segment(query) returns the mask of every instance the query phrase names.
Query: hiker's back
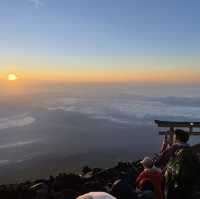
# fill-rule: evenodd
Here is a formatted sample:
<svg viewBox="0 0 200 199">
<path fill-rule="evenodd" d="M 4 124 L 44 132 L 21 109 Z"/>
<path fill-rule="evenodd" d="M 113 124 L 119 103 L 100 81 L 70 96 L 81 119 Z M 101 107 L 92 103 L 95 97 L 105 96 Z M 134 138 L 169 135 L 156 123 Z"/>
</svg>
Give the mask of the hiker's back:
<svg viewBox="0 0 200 199">
<path fill-rule="evenodd" d="M 198 181 L 199 171 L 199 166 L 197 156 L 192 150 L 190 147 L 188 147 L 177 150 L 174 157 L 168 162 L 165 173 L 166 192 L 165 193 L 167 199 L 176 197 L 176 199 L 183 198 L 181 199 L 188 198 L 186 199 L 191 198 L 191 195 L 194 191 L 194 189 Z"/>
<path fill-rule="evenodd" d="M 190 147 L 188 148 L 178 150 L 176 155 L 177 155 L 178 160 L 180 163 L 181 164 L 180 167 L 181 170 L 179 175 L 179 179 L 178 179 L 180 184 L 183 188 L 187 188 L 189 186 L 193 187 L 197 184 L 199 177 L 199 164 L 198 159 L 196 153 L 194 153 Z"/>
</svg>

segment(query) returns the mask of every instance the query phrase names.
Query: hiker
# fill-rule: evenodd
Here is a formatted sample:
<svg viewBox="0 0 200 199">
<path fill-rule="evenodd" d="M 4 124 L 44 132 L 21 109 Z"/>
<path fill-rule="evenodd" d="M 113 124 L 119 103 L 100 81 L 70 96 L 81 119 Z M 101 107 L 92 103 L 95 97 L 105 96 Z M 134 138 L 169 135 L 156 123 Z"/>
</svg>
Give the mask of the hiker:
<svg viewBox="0 0 200 199">
<path fill-rule="evenodd" d="M 176 129 L 178 130 L 175 130 L 175 137 L 173 138 L 174 140 L 174 144 L 173 144 L 169 147 L 164 150 L 163 151 L 156 161 L 155 164 L 161 168 L 164 168 L 172 157 L 174 156 L 176 151 L 183 148 L 187 148 L 190 147 L 187 143 L 187 142 L 189 139 L 189 133 L 186 132 L 180 129 Z"/>
<path fill-rule="evenodd" d="M 140 191 L 138 193 L 138 199 L 155 199 L 154 189 L 153 185 L 150 181 L 150 179 L 145 179 L 147 180 L 143 180 L 140 184 Z"/>
<path fill-rule="evenodd" d="M 175 132 L 175 144 L 174 144 L 168 149 L 167 149 L 161 157 L 161 163 L 166 166 L 165 167 L 164 171 L 165 181 L 165 199 L 192 199 L 192 194 L 194 193 L 194 189 L 196 184 L 198 180 L 199 172 L 199 166 L 197 157 L 190 146 L 186 143 L 189 139 L 189 133 L 186 132 L 182 130 L 177 129 Z"/>
<path fill-rule="evenodd" d="M 120 179 L 116 181 L 115 181 L 112 186 L 111 193 L 112 195 L 118 199 L 137 199 L 137 195 L 134 185 L 133 185 L 130 183 L 125 179 Z"/>
<path fill-rule="evenodd" d="M 139 175 L 136 180 L 136 182 L 139 188 L 140 188 L 144 181 L 148 180 L 151 184 L 152 182 L 154 193 L 155 193 L 155 197 L 156 199 L 160 199 L 164 198 L 162 196 L 161 186 L 162 182 L 162 175 L 160 170 L 154 166 L 153 160 L 151 158 L 147 157 L 145 157 L 141 162 L 142 166 L 143 164 L 144 169 Z"/>
<path fill-rule="evenodd" d="M 162 153 L 170 147 L 173 143 L 173 139 L 170 135 L 171 132 L 169 131 L 168 130 L 166 135 L 164 135 L 164 139 L 161 147 L 161 151 L 160 152 Z"/>
</svg>

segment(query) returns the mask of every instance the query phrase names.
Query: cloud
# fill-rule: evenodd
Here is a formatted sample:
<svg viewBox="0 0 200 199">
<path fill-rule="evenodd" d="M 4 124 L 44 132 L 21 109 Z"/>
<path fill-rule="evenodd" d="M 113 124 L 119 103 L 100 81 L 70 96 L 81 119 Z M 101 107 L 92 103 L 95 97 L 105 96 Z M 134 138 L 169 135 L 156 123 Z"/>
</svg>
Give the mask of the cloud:
<svg viewBox="0 0 200 199">
<path fill-rule="evenodd" d="M 18 115 L 7 118 L 0 118 L 0 130 L 2 130 L 10 128 L 21 127 L 29 125 L 33 123 L 34 121 L 35 123 L 35 118 L 32 117 L 27 115 L 28 114 L 20 114 L 22 115 Z"/>
<path fill-rule="evenodd" d="M 28 0 L 29 2 L 33 4 L 36 8 L 42 7 L 44 5 L 44 1 L 42 0 Z"/>
<path fill-rule="evenodd" d="M 9 143 L 0 145 L 0 149 L 7 149 L 11 148 L 18 147 L 26 145 L 32 144 L 37 142 L 37 140 L 29 140 L 27 141 L 21 141 L 14 143 Z M 1 164 L 1 160 L 0 162 Z"/>
<path fill-rule="evenodd" d="M 169 118 L 173 119 L 180 120 L 187 118 L 188 120 L 192 119 L 199 120 L 200 116 L 200 106 L 192 106 L 194 101 L 196 105 L 196 100 L 184 100 L 184 98 L 180 98 L 178 102 L 185 102 L 183 103 L 179 103 L 174 100 L 156 98 L 149 99 L 149 97 L 145 97 L 138 99 L 138 97 L 133 98 L 109 100 L 109 99 L 96 100 L 91 99 L 85 100 L 70 98 L 69 99 L 65 98 L 57 100 L 53 103 L 48 103 L 48 110 L 53 111 L 60 110 L 79 113 L 86 114 L 96 119 L 102 119 L 111 121 L 111 122 L 127 124 L 140 125 L 144 123 L 149 125 L 153 124 L 153 120 L 157 118 L 163 118 L 161 119 Z M 133 117 L 135 122 L 133 124 Z M 163 102 L 167 101 L 167 103 Z M 187 105 L 185 101 L 187 101 Z"/>
</svg>

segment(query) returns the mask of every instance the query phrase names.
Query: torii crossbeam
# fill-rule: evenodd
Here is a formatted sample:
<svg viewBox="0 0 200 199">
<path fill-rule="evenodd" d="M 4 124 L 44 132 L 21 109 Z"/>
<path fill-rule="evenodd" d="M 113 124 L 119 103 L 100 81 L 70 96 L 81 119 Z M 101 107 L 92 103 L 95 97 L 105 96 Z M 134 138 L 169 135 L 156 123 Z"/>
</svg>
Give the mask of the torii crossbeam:
<svg viewBox="0 0 200 199">
<path fill-rule="evenodd" d="M 165 128 L 169 128 L 169 130 L 167 131 L 162 131 L 158 133 L 161 135 L 172 134 L 172 135 L 174 134 L 174 130 L 177 128 L 188 128 L 189 130 L 190 135 L 200 135 L 200 132 L 194 131 L 195 128 L 200 128 L 200 122 L 181 122 L 171 121 L 167 121 L 155 120 L 155 124 L 156 123 L 158 127 Z"/>
</svg>

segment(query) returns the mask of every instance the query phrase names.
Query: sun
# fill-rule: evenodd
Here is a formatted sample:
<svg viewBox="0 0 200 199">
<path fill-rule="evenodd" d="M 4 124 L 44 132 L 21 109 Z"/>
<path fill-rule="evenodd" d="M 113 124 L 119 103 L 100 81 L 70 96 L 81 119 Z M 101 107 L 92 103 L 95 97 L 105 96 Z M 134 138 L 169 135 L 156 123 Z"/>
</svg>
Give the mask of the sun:
<svg viewBox="0 0 200 199">
<path fill-rule="evenodd" d="M 7 77 L 9 81 L 14 81 L 18 79 L 17 75 L 15 74 L 9 74 L 8 77 Z"/>
</svg>

